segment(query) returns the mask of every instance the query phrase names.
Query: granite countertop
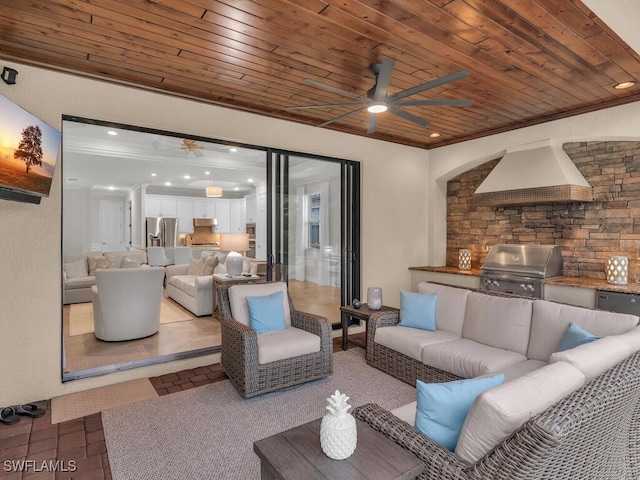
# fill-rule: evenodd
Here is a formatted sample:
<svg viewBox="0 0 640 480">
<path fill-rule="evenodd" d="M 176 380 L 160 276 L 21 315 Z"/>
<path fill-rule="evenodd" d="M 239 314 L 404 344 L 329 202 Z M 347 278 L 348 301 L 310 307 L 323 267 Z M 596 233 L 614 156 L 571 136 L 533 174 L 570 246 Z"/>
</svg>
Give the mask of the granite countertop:
<svg viewBox="0 0 640 480">
<path fill-rule="evenodd" d="M 477 268 L 473 268 L 469 270 L 461 270 L 457 267 L 453 267 L 441 266 L 437 267 L 429 266 L 417 266 L 415 267 L 409 267 L 409 270 L 426 271 L 431 272 L 456 274 L 474 276 L 479 276 L 483 273 L 481 269 Z"/>
<path fill-rule="evenodd" d="M 627 285 L 617 285 L 611 284 L 603 279 L 598 279 L 562 276 L 563 277 L 556 277 L 545 280 L 543 284 L 594 289 L 615 292 L 640 294 L 640 283 L 630 283 Z M 409 270 L 466 275 L 475 276 L 479 276 L 483 273 L 481 268 L 473 268 L 469 270 L 461 270 L 456 267 L 440 266 L 436 267 L 430 266 L 417 266 L 415 267 L 409 267 Z"/>
</svg>

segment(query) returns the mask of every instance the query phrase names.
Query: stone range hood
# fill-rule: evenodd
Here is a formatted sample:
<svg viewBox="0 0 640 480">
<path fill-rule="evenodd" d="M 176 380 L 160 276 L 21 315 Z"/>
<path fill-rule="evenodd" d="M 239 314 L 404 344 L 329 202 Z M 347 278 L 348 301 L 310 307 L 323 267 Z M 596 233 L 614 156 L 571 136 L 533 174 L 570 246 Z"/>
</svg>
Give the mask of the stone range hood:
<svg viewBox="0 0 640 480">
<path fill-rule="evenodd" d="M 507 149 L 506 153 L 474 193 L 474 205 L 501 206 L 574 202 L 593 202 L 592 188 L 560 145 L 550 140 L 546 140 Z"/>
</svg>

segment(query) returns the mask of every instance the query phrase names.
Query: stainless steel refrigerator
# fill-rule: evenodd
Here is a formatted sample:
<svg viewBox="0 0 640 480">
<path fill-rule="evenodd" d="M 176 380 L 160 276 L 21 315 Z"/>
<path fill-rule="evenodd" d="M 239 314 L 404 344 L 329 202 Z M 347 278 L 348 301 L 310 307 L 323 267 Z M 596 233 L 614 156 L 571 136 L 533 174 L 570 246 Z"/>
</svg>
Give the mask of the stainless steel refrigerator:
<svg viewBox="0 0 640 480">
<path fill-rule="evenodd" d="M 178 219 L 169 217 L 146 217 L 146 247 L 152 246 L 175 247 L 178 241 Z"/>
</svg>

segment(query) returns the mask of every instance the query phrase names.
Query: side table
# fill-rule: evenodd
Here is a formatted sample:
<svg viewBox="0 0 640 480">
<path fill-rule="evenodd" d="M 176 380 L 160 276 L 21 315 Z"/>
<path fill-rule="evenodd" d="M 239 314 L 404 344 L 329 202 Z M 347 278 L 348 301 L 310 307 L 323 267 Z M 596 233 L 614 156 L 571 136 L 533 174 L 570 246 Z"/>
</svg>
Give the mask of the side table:
<svg viewBox="0 0 640 480">
<path fill-rule="evenodd" d="M 212 274 L 213 282 L 212 290 L 213 300 L 213 312 L 217 311 L 218 307 L 217 300 L 217 287 L 224 285 L 228 285 L 252 283 L 261 283 L 266 282 L 266 278 L 258 275 L 254 275 L 246 276 L 242 275 L 236 276 L 232 276 L 225 274 Z"/>
<path fill-rule="evenodd" d="M 333 460 L 325 455 L 320 444 L 320 430 L 321 418 L 264 439 L 254 442 L 254 451 L 261 460 L 261 480 L 339 479 L 360 480 L 407 480 L 414 479 L 424 471 L 425 465 L 414 455 L 372 428 L 361 420 L 356 420 L 357 430 L 357 447 L 352 456 L 343 460 Z"/>
<path fill-rule="evenodd" d="M 341 306 L 340 309 L 341 313 L 342 335 L 342 346 L 343 350 L 347 350 L 349 343 L 366 349 L 366 329 L 365 332 L 365 343 L 348 338 L 348 327 L 350 319 L 356 319 L 365 322 L 365 328 L 368 329 L 368 322 L 370 315 L 377 312 L 392 311 L 399 311 L 399 309 L 383 305 L 380 310 L 373 310 L 368 307 L 367 304 L 363 304 L 358 310 L 353 305 Z"/>
</svg>

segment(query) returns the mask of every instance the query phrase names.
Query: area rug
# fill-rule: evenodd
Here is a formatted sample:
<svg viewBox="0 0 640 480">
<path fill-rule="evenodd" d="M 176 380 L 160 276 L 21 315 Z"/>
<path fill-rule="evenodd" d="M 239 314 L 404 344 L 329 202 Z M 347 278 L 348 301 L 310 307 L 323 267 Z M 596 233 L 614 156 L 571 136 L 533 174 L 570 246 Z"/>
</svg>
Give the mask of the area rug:
<svg viewBox="0 0 640 480">
<path fill-rule="evenodd" d="M 74 336 L 94 333 L 94 328 L 92 308 L 92 302 L 87 303 L 71 304 L 69 312 L 69 335 Z M 161 324 L 180 322 L 193 319 L 194 315 L 189 312 L 169 299 L 163 297 L 161 305 Z"/>
<path fill-rule="evenodd" d="M 377 403 L 386 409 L 393 409 L 415 400 L 416 394 L 414 388 L 384 373 L 366 365 L 365 359 L 356 353 L 347 351 L 334 354 L 334 373 L 328 378 L 308 383 L 286 391 L 272 393 L 245 400 L 241 398 L 228 380 L 104 411 L 102 419 L 113 480 L 217 480 L 260 479 L 260 462 L 253 451 L 253 442 L 323 416 L 326 412 L 326 400 L 336 389 L 347 394 L 353 407 L 368 403 Z"/>
</svg>

